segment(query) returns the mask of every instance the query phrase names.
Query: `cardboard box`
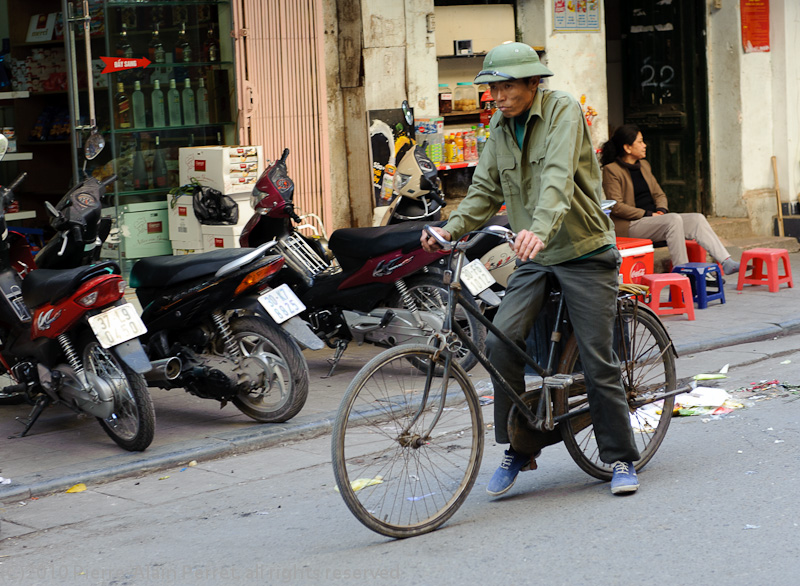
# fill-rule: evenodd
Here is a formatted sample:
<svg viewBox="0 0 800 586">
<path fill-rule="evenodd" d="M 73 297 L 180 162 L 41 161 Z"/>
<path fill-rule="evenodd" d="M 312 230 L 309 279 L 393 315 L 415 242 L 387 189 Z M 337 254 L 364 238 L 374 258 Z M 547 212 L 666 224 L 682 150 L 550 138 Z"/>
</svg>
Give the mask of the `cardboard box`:
<svg viewBox="0 0 800 586">
<path fill-rule="evenodd" d="M 654 266 L 654 251 L 651 240 L 646 239 L 626 238 L 616 237 L 617 247 L 622 257 L 622 263 L 620 269 L 621 282 L 640 284 L 642 276 L 646 274 L 652 274 Z"/>
<path fill-rule="evenodd" d="M 181 195 L 176 197 L 169 195 L 167 198 L 167 206 L 169 222 L 169 238 L 173 243 L 173 249 L 176 246 L 174 242 L 179 241 L 187 245 L 179 248 L 198 249 L 202 249 L 202 242 L 201 225 L 194 214 L 193 201 L 193 197 L 189 195 Z"/>
<path fill-rule="evenodd" d="M 169 237 L 167 202 L 145 202 L 125 205 L 119 207 L 119 215 L 115 220 L 112 230 L 101 251 L 101 258 L 114 258 L 133 259 L 171 254 L 172 248 Z M 103 209 L 103 216 L 115 217 L 115 207 Z"/>
<path fill-rule="evenodd" d="M 198 246 L 195 242 L 185 242 L 173 240 L 171 241 L 172 247 L 172 255 L 183 255 L 199 253 L 203 252 L 201 239 Z"/>
<path fill-rule="evenodd" d="M 243 226 L 233 226 L 229 225 L 225 226 L 216 226 L 202 225 L 203 243 L 203 250 L 205 252 L 222 248 L 239 248 L 239 238 L 242 232 Z"/>
<path fill-rule="evenodd" d="M 179 149 L 179 179 L 181 186 L 195 181 L 218 190 L 224 194 L 251 191 L 264 169 L 264 160 L 261 146 L 207 146 L 203 147 L 183 147 Z"/>
</svg>

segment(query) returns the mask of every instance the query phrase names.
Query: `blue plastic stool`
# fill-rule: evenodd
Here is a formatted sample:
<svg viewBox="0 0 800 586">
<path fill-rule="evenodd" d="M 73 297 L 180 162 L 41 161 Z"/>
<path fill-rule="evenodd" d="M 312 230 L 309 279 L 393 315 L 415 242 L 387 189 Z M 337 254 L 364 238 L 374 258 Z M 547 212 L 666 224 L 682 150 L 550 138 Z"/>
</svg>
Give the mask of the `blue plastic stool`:
<svg viewBox="0 0 800 586">
<path fill-rule="evenodd" d="M 706 309 L 709 301 L 719 299 L 723 305 L 725 302 L 725 297 L 720 268 L 717 264 L 710 263 L 691 262 L 675 266 L 672 271 L 674 273 L 679 273 L 688 277 L 692 286 L 692 293 L 694 301 L 698 304 L 698 309 Z M 714 280 L 707 280 L 706 275 L 713 274 Z M 710 284 L 711 290 L 708 289 Z"/>
</svg>

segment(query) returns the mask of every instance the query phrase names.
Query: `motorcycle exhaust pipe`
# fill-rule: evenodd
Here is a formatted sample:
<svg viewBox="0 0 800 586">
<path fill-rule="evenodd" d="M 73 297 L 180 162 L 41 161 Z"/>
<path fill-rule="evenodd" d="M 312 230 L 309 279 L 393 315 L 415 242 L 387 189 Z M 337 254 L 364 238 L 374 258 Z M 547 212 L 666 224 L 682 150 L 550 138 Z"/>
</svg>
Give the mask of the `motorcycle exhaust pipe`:
<svg viewBox="0 0 800 586">
<path fill-rule="evenodd" d="M 182 368 L 182 362 L 177 356 L 168 358 L 151 361 L 152 369 L 148 372 L 144 374 L 145 378 L 148 382 L 156 382 L 171 381 L 180 376 Z"/>
</svg>

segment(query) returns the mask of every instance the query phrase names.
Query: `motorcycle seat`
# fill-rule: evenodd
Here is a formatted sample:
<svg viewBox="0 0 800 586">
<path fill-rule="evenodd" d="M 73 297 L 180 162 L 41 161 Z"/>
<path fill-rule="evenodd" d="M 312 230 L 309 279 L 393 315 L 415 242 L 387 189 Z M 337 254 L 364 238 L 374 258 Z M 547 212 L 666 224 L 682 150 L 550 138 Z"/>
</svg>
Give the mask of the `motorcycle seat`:
<svg viewBox="0 0 800 586">
<path fill-rule="evenodd" d="M 402 248 L 403 254 L 420 247 L 420 238 L 424 225 L 428 225 L 441 227 L 446 223 L 442 221 L 437 222 L 413 221 L 378 227 L 346 228 L 335 230 L 331 235 L 329 241 L 329 247 L 341 264 L 343 259 L 357 259 L 364 260 L 376 257 Z"/>
<path fill-rule="evenodd" d="M 203 253 L 185 255 L 149 257 L 141 259 L 134 264 L 130 274 L 130 285 L 135 288 L 144 287 L 159 287 L 168 286 L 205 276 L 213 277 L 216 271 L 228 263 L 252 252 L 253 248 L 236 248 L 215 250 Z"/>
<path fill-rule="evenodd" d="M 23 280 L 21 289 L 24 302 L 31 308 L 38 307 L 47 303 L 53 304 L 76 291 L 80 284 L 89 279 L 104 274 L 121 274 L 119 266 L 110 260 L 90 266 L 81 266 L 70 269 L 37 269 L 28 274 Z"/>
</svg>

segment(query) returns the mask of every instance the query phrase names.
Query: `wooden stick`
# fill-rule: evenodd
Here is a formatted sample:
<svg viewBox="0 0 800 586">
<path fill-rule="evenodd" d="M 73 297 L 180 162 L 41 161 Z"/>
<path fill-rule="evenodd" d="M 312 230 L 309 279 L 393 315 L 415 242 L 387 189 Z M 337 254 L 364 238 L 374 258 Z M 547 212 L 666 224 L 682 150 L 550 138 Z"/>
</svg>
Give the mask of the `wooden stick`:
<svg viewBox="0 0 800 586">
<path fill-rule="evenodd" d="M 775 181 L 775 185 L 777 208 L 777 213 L 779 234 L 782 238 L 784 235 L 784 224 L 779 184 L 776 156 L 772 156 L 772 165 Z"/>
</svg>

